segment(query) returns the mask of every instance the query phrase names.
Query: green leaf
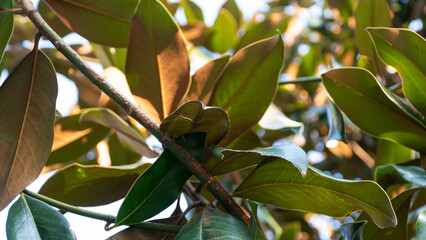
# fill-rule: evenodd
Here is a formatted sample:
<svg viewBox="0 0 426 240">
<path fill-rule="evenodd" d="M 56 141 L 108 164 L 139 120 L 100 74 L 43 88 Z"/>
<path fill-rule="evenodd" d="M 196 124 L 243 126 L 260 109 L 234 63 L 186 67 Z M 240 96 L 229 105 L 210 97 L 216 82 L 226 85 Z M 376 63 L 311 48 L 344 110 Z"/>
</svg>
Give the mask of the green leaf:
<svg viewBox="0 0 426 240">
<path fill-rule="evenodd" d="M 151 167 L 147 170 L 137 179 L 125 198 L 117 214 L 116 225 L 127 225 L 143 221 L 154 216 L 165 209 L 175 201 L 179 195 L 184 184 L 192 175 L 169 150 L 165 150 Z M 177 139 L 177 142 L 182 145 L 197 158 L 200 162 L 204 152 L 204 142 L 205 134 L 188 134 Z"/>
<path fill-rule="evenodd" d="M 265 20 L 261 22 L 254 21 L 250 23 L 245 30 L 244 34 L 241 38 L 236 49 L 236 51 L 254 42 L 258 41 L 262 39 L 268 38 L 276 35 L 278 30 L 282 34 L 287 28 L 290 18 L 283 13 L 272 13 L 265 16 Z"/>
<path fill-rule="evenodd" d="M 260 127 L 264 129 L 273 130 L 282 130 L 289 129 L 298 130 L 298 131 L 301 135 L 303 132 L 304 127 L 303 123 L 295 121 L 287 117 L 276 105 L 272 103 L 268 108 L 265 113 L 261 119 L 258 123 Z"/>
<path fill-rule="evenodd" d="M 49 7 L 44 1 L 39 1 L 39 3 L 37 7 L 37 10 L 46 22 L 58 35 L 62 37 L 72 32 L 56 15 Z"/>
<path fill-rule="evenodd" d="M 111 163 L 112 166 L 117 166 L 131 164 L 138 162 L 141 158 L 141 155 L 140 155 L 133 150 L 124 144 L 122 144 L 120 140 L 117 136 L 117 134 L 112 134 L 108 140 L 108 146 Z"/>
<path fill-rule="evenodd" d="M 396 197 L 392 199 L 392 205 L 397 217 L 398 225 L 395 226 L 397 227 L 380 228 L 375 225 L 371 221 L 370 217 L 364 212 L 358 217 L 357 221 L 367 220 L 368 222 L 364 227 L 363 240 L 375 240 L 398 239 L 407 239 L 407 218 L 410 206 L 412 196 L 418 189 L 410 189 L 400 194 Z"/>
<path fill-rule="evenodd" d="M 342 142 L 346 143 L 346 138 L 345 125 L 342 114 L 335 104 L 329 99 L 328 98 L 327 105 L 327 117 L 328 121 L 329 129 L 327 140 L 327 141 L 332 140 L 342 141 Z"/>
<path fill-rule="evenodd" d="M 233 196 L 249 199 L 255 201 L 274 205 L 280 208 L 313 212 L 328 215 L 334 217 L 343 217 L 355 211 L 362 210 L 366 211 L 373 219 L 375 223 L 381 227 L 394 227 L 396 224 L 396 217 L 392 208 L 388 197 L 381 187 L 373 181 L 355 181 L 338 179 L 327 175 L 310 166 L 304 179 L 296 167 L 289 162 L 280 159 L 276 159 L 271 162 L 267 161 L 250 173 L 234 192 Z"/>
<path fill-rule="evenodd" d="M 363 55 L 368 56 L 372 61 L 376 69 L 376 71 L 382 75 L 384 74 L 383 66 L 380 62 L 376 52 L 375 53 L 374 45 L 371 40 L 368 34 L 365 30 L 368 27 L 391 27 L 391 22 L 390 9 L 387 0 L 360 0 L 355 12 L 356 32 L 355 37 L 355 41 L 358 47 L 359 52 Z"/>
<path fill-rule="evenodd" d="M 355 222 L 345 223 L 341 225 L 341 230 L 342 236 L 344 240 L 363 240 L 363 228 L 367 221 L 357 221 L 359 222 Z"/>
<path fill-rule="evenodd" d="M 115 129 L 118 138 L 120 142 L 137 153 L 143 156 L 152 157 L 158 156 L 146 143 L 144 139 L 127 123 L 111 110 L 106 108 L 92 108 L 88 109 L 82 109 L 79 121 L 82 122 L 91 122 L 96 123 L 105 127 Z"/>
<path fill-rule="evenodd" d="M 138 3 L 138 0 L 107 1 L 101 0 L 94 0 L 90 1 L 80 0 L 45 0 L 48 5 L 53 9 L 58 16 L 69 28 L 91 41 L 100 44 L 115 47 L 126 47 L 129 39 L 130 27 L 130 21 L 133 15 L 133 13 Z"/>
<path fill-rule="evenodd" d="M 297 73 L 297 77 L 302 77 L 311 76 L 315 75 L 317 67 L 320 63 L 321 49 L 315 46 L 316 45 L 312 45 L 308 47 L 310 48 L 309 52 L 305 55 L 300 57 L 301 59 L 301 63 Z"/>
<path fill-rule="evenodd" d="M 426 174 L 422 167 L 418 166 L 401 166 L 390 164 L 392 165 L 379 166 L 376 170 L 375 175 L 375 179 L 377 183 L 381 185 L 384 189 L 388 188 L 391 184 L 402 184 L 411 183 L 419 185 L 425 187 L 426 185 Z"/>
<path fill-rule="evenodd" d="M 86 154 L 96 146 L 101 141 L 106 137 L 111 130 L 107 128 L 94 123 L 88 122 L 83 123 L 79 121 L 81 114 L 75 114 L 60 119 L 55 123 L 54 138 L 52 149 L 48 159 L 46 165 L 50 165 L 60 163 L 65 163 L 73 161 Z"/>
<path fill-rule="evenodd" d="M 226 111 L 230 120 L 231 127 L 227 136 L 220 145 L 225 146 L 230 143 L 242 133 L 256 124 L 261 118 L 270 104 L 276 92 L 278 83 L 278 77 L 281 71 L 283 63 L 283 43 L 280 35 L 257 42 L 246 47 L 237 52 L 228 64 L 221 76 L 219 78 L 212 97 L 212 102 L 214 106 L 218 106 Z M 262 90 L 261 94 L 258 89 Z"/>
<path fill-rule="evenodd" d="M 252 214 L 252 216 L 249 221 L 248 228 L 249 231 L 251 236 L 251 239 L 256 240 L 267 240 L 267 239 L 261 227 L 260 226 L 257 216 L 257 204 L 251 201 L 248 201 Z"/>
<path fill-rule="evenodd" d="M 76 239 L 75 235 L 70 228 L 68 221 L 59 212 L 43 202 L 26 195 L 21 194 L 20 198 L 11 206 L 7 220 L 6 227 L 6 232 L 8 240 L 19 240 L 24 239 L 29 240 L 52 239 L 74 240 Z"/>
<path fill-rule="evenodd" d="M 243 21 L 244 21 L 242 12 L 241 11 L 238 7 L 238 6 L 235 1 L 236 0 L 228 0 L 220 7 L 223 9 L 225 9 L 229 11 L 232 15 L 236 21 L 237 23 L 237 27 L 241 25 L 242 25 Z"/>
<path fill-rule="evenodd" d="M 131 89 L 134 95 L 141 97 L 140 106 L 146 112 L 158 123 L 166 117 L 178 107 L 187 90 L 190 81 L 189 72 L 189 59 L 183 36 L 177 24 L 164 6 L 159 2 L 155 0 L 141 0 L 132 21 L 131 31 L 127 55 L 126 66 L 126 75 Z"/>
<path fill-rule="evenodd" d="M 286 226 L 282 229 L 282 233 L 280 237 L 280 240 L 296 240 L 298 239 L 297 236 L 301 231 L 301 223 L 296 221 L 294 222 L 292 222 Z"/>
<path fill-rule="evenodd" d="M 222 54 L 226 52 L 231 48 L 235 46 L 237 40 L 236 38 L 238 29 L 236 21 L 232 15 L 229 11 L 225 9 L 221 9 L 210 31 L 211 37 L 210 35 L 209 41 L 207 47 L 210 51 L 215 52 Z"/>
<path fill-rule="evenodd" d="M 293 143 L 289 143 L 276 146 L 252 150 L 243 151 L 243 150 L 224 149 L 213 145 L 213 151 L 218 158 L 209 159 L 205 166 L 207 169 L 215 175 L 219 175 L 232 172 L 238 170 L 261 163 L 265 160 L 282 159 L 290 162 L 299 170 L 302 175 L 306 175 L 308 167 L 308 162 L 306 153 L 300 147 Z"/>
<path fill-rule="evenodd" d="M 216 59 L 212 60 L 196 71 L 194 75 L 192 76 L 192 80 L 189 92 L 186 98 L 186 101 L 195 100 L 200 100 L 203 104 L 208 105 L 211 97 L 213 88 L 215 85 L 217 79 L 223 71 L 230 58 L 230 55 L 224 55 Z"/>
<path fill-rule="evenodd" d="M 95 206 L 107 204 L 118 200 L 124 197 L 134 182 L 151 164 L 147 163 L 138 163 L 131 165 L 116 167 L 86 166 L 80 164 L 74 163 L 58 171 L 52 176 L 47 181 L 40 190 L 39 193 L 52 198 L 72 205 L 83 206 Z"/>
<path fill-rule="evenodd" d="M 377 145 L 375 161 L 375 166 L 377 167 L 378 166 L 390 164 L 396 164 L 408 161 L 411 157 L 411 153 L 412 151 L 411 149 L 397 143 L 383 139 L 379 139 Z"/>
<path fill-rule="evenodd" d="M 421 57 L 426 55 L 426 42 L 424 38 L 417 33 L 407 29 L 377 28 L 368 28 L 367 30 L 374 41 L 375 47 L 379 56 L 385 64 L 392 66 L 398 71 L 401 76 L 403 85 L 403 90 L 405 95 L 412 104 L 426 117 L 426 64 Z"/>
<path fill-rule="evenodd" d="M 205 208 L 202 212 L 193 217 L 182 229 L 178 234 L 175 240 L 184 240 L 188 239 L 197 240 L 220 239 L 251 239 L 250 234 L 244 223 L 239 220 L 228 214 L 215 209 Z"/>
<path fill-rule="evenodd" d="M 0 64 L 2 61 L 3 55 L 6 47 L 11 37 L 14 27 L 14 18 L 13 14 L 4 13 L 0 13 L 0 21 L 2 26 L 0 29 Z M 11 0 L 5 0 L 0 3 L 0 6 L 6 9 L 11 9 L 13 6 L 13 1 Z"/>
<path fill-rule="evenodd" d="M 412 112 L 391 93 L 379 83 L 375 77 L 369 72 L 361 68 L 341 68 L 331 70 L 322 75 L 324 85 L 337 106 L 344 112 L 353 123 L 368 133 L 374 136 L 394 141 L 406 146 L 422 152 L 426 152 L 426 124 L 421 118 Z"/>
<path fill-rule="evenodd" d="M 200 21 L 204 21 L 204 19 L 203 14 L 201 9 L 197 4 L 190 0 L 182 0 L 181 2 L 180 0 L 180 5 L 183 9 L 188 23 L 190 23 Z"/>
<path fill-rule="evenodd" d="M 199 101 L 191 101 L 186 103 L 161 122 L 160 128 L 167 133 L 173 138 L 176 138 L 184 134 L 198 132 L 202 132 L 206 133 L 206 138 L 205 143 L 207 147 L 211 144 L 216 144 L 225 137 L 229 128 L 229 121 L 226 114 L 222 109 L 214 107 L 205 108 L 203 104 Z"/>
<path fill-rule="evenodd" d="M 55 115 L 55 107 L 57 92 L 56 74 L 52 64 L 42 51 L 34 50 L 27 55 L 15 68 L 10 74 L 0 88 L 0 192 L 0 211 L 7 205 L 23 190 L 38 177 L 43 168 L 50 153 L 53 140 L 53 130 Z"/>
<path fill-rule="evenodd" d="M 417 225 L 417 239 L 426 239 L 426 211 L 424 211 L 418 216 Z"/>
</svg>

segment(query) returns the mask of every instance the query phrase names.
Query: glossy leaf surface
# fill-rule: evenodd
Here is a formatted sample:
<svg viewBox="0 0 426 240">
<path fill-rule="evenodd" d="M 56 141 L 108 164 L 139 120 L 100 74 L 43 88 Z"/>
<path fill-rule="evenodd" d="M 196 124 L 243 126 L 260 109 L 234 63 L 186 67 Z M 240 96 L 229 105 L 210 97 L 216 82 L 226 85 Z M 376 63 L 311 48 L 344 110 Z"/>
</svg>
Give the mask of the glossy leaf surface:
<svg viewBox="0 0 426 240">
<path fill-rule="evenodd" d="M 50 152 L 53 140 L 53 129 L 55 114 L 55 107 L 57 92 L 57 88 L 56 75 L 53 66 L 47 57 L 41 52 L 36 50 L 29 53 L 18 65 L 5 81 L 0 88 L 0 192 L 0 211 L 20 193 L 23 189 L 37 178 L 45 164 Z"/>
<path fill-rule="evenodd" d="M 279 35 L 271 38 L 256 42 L 242 49 L 233 56 L 218 81 L 212 97 L 212 102 L 214 106 L 218 106 L 226 111 L 230 120 L 231 128 L 226 138 L 221 145 L 226 146 L 246 130 L 254 125 L 260 120 L 274 97 L 278 83 L 278 77 L 283 65 L 283 42 Z M 262 89 L 262 94 L 259 93 L 259 89 Z"/>
<path fill-rule="evenodd" d="M 0 64 L 2 61 L 3 55 L 6 47 L 11 37 L 13 31 L 14 25 L 14 18 L 13 14 L 2 13 L 1 15 L 0 13 L 0 21 L 2 26 L 0 29 Z M 11 9 L 13 6 L 13 1 L 11 0 L 5 0 L 0 3 L 0 6 L 6 9 Z"/>
<path fill-rule="evenodd" d="M 347 223 L 341 225 L 341 231 L 343 239 L 344 240 L 363 240 L 363 228 L 367 221 L 361 221 L 357 222 L 353 222 Z"/>
<path fill-rule="evenodd" d="M 392 199 L 392 205 L 395 211 L 398 221 L 398 225 L 394 228 L 389 227 L 384 229 L 377 227 L 373 222 L 372 224 L 371 219 L 367 214 L 363 213 L 358 217 L 357 221 L 366 220 L 369 222 L 364 226 L 363 240 L 372 240 L 401 239 L 407 239 L 407 218 L 410 206 L 412 195 L 419 189 L 411 189 L 401 193 L 396 197 Z"/>
<path fill-rule="evenodd" d="M 417 239 L 426 239 L 426 211 L 424 211 L 418 216 L 417 225 Z"/>
<path fill-rule="evenodd" d="M 52 198 L 72 205 L 83 206 L 96 206 L 111 203 L 124 197 L 134 182 L 151 164 L 147 163 L 144 164 L 138 163 L 131 165 L 116 167 L 86 166 L 74 163 L 56 172 L 53 176 L 49 178 L 39 191 L 39 193 Z"/>
<path fill-rule="evenodd" d="M 183 240 L 190 239 L 197 240 L 220 239 L 251 239 L 250 234 L 244 223 L 230 215 L 215 209 L 204 208 L 203 211 L 195 216 L 186 224 L 184 226 L 175 239 L 178 240 Z"/>
<path fill-rule="evenodd" d="M 330 100 L 328 100 L 327 103 L 327 117 L 328 121 L 329 129 L 327 140 L 327 141 L 332 140 L 337 140 L 346 143 L 346 138 L 345 125 L 342 114 L 335 104 Z"/>
<path fill-rule="evenodd" d="M 380 139 L 377 144 L 376 155 L 375 160 L 375 164 L 376 168 L 378 166 L 390 164 L 396 164 L 404 162 L 410 160 L 412 151 L 411 149 L 397 143 L 383 139 Z"/>
<path fill-rule="evenodd" d="M 290 162 L 304 175 L 306 174 L 308 167 L 308 162 L 306 153 L 300 147 L 293 143 L 289 143 L 255 150 L 249 150 L 245 151 L 241 150 L 225 149 L 215 146 L 212 149 L 219 158 L 210 159 L 207 163 L 205 167 L 215 175 L 219 175 L 231 172 L 249 167 L 260 163 L 267 159 L 270 160 L 279 158 Z"/>
<path fill-rule="evenodd" d="M 201 132 L 207 133 L 205 142 L 207 147 L 211 144 L 216 144 L 225 137 L 229 128 L 229 121 L 225 113 L 222 109 L 214 107 L 205 108 L 203 104 L 199 101 L 191 101 L 186 103 L 170 115 L 161 123 L 160 128 L 169 134 L 172 138 L 176 138 L 184 134 L 190 133 Z"/>
<path fill-rule="evenodd" d="M 304 179 L 299 171 L 290 162 L 279 159 L 270 162 L 266 161 L 265 163 L 254 170 L 238 187 L 232 195 L 235 196 L 273 205 L 281 208 L 306 211 L 337 217 L 343 217 L 355 211 L 362 210 L 366 211 L 373 219 L 376 224 L 382 227 L 392 227 L 396 225 L 396 216 L 391 206 L 389 198 L 379 185 L 372 181 L 354 181 L 338 179 L 327 175 L 312 167 L 309 168 Z"/>
<path fill-rule="evenodd" d="M 185 101 L 194 100 L 200 100 L 203 104 L 208 105 L 212 94 L 213 88 L 215 84 L 217 79 L 220 75 L 224 69 L 226 64 L 229 63 L 230 55 L 225 55 L 221 57 L 213 60 L 212 60 L 207 63 L 197 71 L 195 73 L 192 77 L 191 87 Z"/>
<path fill-rule="evenodd" d="M 141 98 L 139 105 L 152 118 L 158 123 L 176 109 L 187 90 L 190 81 L 189 74 L 189 62 L 188 55 L 181 31 L 171 15 L 160 2 L 151 0 L 141 0 L 133 18 L 126 62 L 126 76 L 133 93 Z"/>
<path fill-rule="evenodd" d="M 143 138 L 127 123 L 116 114 L 112 110 L 104 108 L 93 108 L 91 109 L 85 109 L 81 111 L 80 122 L 91 122 L 96 123 L 105 127 L 112 128 L 116 130 L 117 136 L 121 143 L 125 144 L 131 149 L 143 156 L 151 157 L 155 157 L 158 155 L 152 151 Z"/>
<path fill-rule="evenodd" d="M 380 166 L 376 169 L 375 176 L 376 182 L 380 184 L 385 189 L 393 184 L 398 184 L 413 183 L 422 186 L 426 186 L 426 174 L 422 167 L 418 166 L 400 166 L 391 164 L 393 165 Z"/>
<path fill-rule="evenodd" d="M 360 68 L 340 68 L 331 70 L 322 75 L 324 85 L 336 104 L 348 117 L 351 121 L 363 130 L 372 135 L 398 142 L 403 145 L 417 150 L 422 152 L 426 151 L 426 128 L 423 120 L 413 113 L 386 89 L 382 86 L 372 74 L 365 70 Z"/>
<path fill-rule="evenodd" d="M 403 90 L 405 95 L 408 99 L 422 114 L 426 116 L 426 64 L 421 57 L 426 55 L 426 42 L 424 38 L 415 32 L 407 29 L 377 28 L 368 28 L 368 31 L 374 42 L 379 56 L 383 62 L 395 68 L 401 76 L 403 81 Z"/>
<path fill-rule="evenodd" d="M 128 42 L 130 30 L 130 21 L 138 2 L 137 0 L 109 1 L 99 0 L 93 0 L 89 1 L 81 0 L 45 0 L 49 5 L 58 15 L 65 24 L 71 29 L 91 41 L 101 44 L 114 47 L 126 47 Z"/>
<path fill-rule="evenodd" d="M 181 192 L 182 187 L 192 174 L 187 170 L 171 152 L 165 150 L 151 167 L 142 174 L 136 181 L 128 193 L 117 214 L 116 225 L 125 225 L 140 222 L 156 215 L 173 203 L 177 198 Z M 189 151 L 201 162 L 204 151 L 204 134 L 194 134 L 192 135 L 187 135 L 176 140 L 181 144 Z"/>
<path fill-rule="evenodd" d="M 76 238 L 70 227 L 69 223 L 62 214 L 45 203 L 26 195 L 21 194 L 20 198 L 11 206 L 7 220 L 6 227 L 6 232 L 8 240 L 19 240 L 24 239 L 29 240 L 52 239 L 75 240 Z"/>
</svg>

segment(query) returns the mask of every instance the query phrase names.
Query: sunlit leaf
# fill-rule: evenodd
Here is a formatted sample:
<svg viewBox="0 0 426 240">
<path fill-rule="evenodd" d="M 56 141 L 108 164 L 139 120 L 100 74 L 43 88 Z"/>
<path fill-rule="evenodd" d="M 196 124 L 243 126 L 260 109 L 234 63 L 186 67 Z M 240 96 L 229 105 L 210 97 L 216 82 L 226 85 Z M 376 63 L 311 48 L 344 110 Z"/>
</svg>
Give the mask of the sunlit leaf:
<svg viewBox="0 0 426 240">
<path fill-rule="evenodd" d="M 279 239 L 282 240 L 297 240 L 297 236 L 301 231 L 301 223 L 296 221 L 297 222 L 292 222 L 286 226 L 282 228 L 282 233 Z"/>
<path fill-rule="evenodd" d="M 226 111 L 230 120 L 231 127 L 229 133 L 221 145 L 226 146 L 242 133 L 256 124 L 262 117 L 275 95 L 278 83 L 278 77 L 283 65 L 283 42 L 279 35 L 271 38 L 259 41 L 242 49 L 234 55 L 222 74 L 219 78 L 212 96 L 212 102 L 214 106 L 220 107 Z"/>
<path fill-rule="evenodd" d="M 134 182 L 151 164 L 147 163 L 144 164 L 138 163 L 131 165 L 116 167 L 86 166 L 74 163 L 58 171 L 46 181 L 38 193 L 69 204 L 80 206 L 96 206 L 111 203 L 124 197 Z"/>
<path fill-rule="evenodd" d="M 195 73 L 192 77 L 192 80 L 189 92 L 186 98 L 186 101 L 193 100 L 200 100 L 203 104 L 207 105 L 209 102 L 212 94 L 213 88 L 218 78 L 224 69 L 225 65 L 229 62 L 230 55 L 225 55 L 221 57 L 213 60 L 212 60 L 206 64 L 197 71 Z"/>
<path fill-rule="evenodd" d="M 0 29 L 0 64 L 2 61 L 3 55 L 6 47 L 11 37 L 13 31 L 14 25 L 14 18 L 13 14 L 1 13 L 0 14 L 0 21 L 2 26 Z M 6 9 L 11 9 L 13 6 L 13 1 L 11 0 L 5 0 L 0 3 L 0 6 Z"/>
<path fill-rule="evenodd" d="M 236 21 L 237 22 L 237 26 L 240 26 L 243 22 L 243 16 L 242 12 L 239 8 L 235 1 L 236 0 L 228 0 L 220 7 L 227 10 L 232 14 L 232 15 Z"/>
<path fill-rule="evenodd" d="M 380 84 L 374 76 L 369 72 L 361 68 L 340 68 L 331 70 L 322 75 L 324 85 L 337 106 L 346 114 L 351 121 L 363 130 L 372 135 L 394 141 L 406 146 L 422 152 L 426 152 L 426 124 L 421 118 L 409 109 Z"/>
<path fill-rule="evenodd" d="M 388 164 L 396 164 L 408 161 L 411 157 L 411 153 L 412 151 L 411 149 L 397 143 L 383 139 L 379 139 L 377 143 L 375 162 L 375 167 Z"/>
<path fill-rule="evenodd" d="M 331 100 L 327 100 L 327 114 L 329 129 L 327 140 L 327 141 L 332 140 L 337 140 L 346 143 L 346 139 L 345 124 L 341 112 Z"/>
<path fill-rule="evenodd" d="M 207 147 L 211 144 L 216 144 L 225 137 L 229 128 L 229 121 L 225 113 L 222 109 L 214 107 L 205 108 L 203 104 L 199 101 L 191 101 L 186 103 L 170 115 L 161 123 L 160 128 L 169 134 L 172 138 L 176 138 L 184 134 L 191 133 L 202 132 L 206 133 L 206 138 L 205 142 Z"/>
<path fill-rule="evenodd" d="M 190 0 L 183 0 L 179 2 L 181 3 L 180 4 L 183 9 L 188 23 L 190 23 L 198 21 L 204 21 L 204 19 L 203 14 L 201 9 L 197 4 Z"/>
<path fill-rule="evenodd" d="M 367 28 L 370 35 L 374 41 L 379 57 L 383 60 L 384 63 L 393 67 L 398 71 L 402 78 L 404 94 L 408 99 L 422 114 L 426 116 L 426 64 L 421 57 L 426 55 L 426 42 L 424 38 L 415 32 L 405 29 L 379 28 Z"/>
<path fill-rule="evenodd" d="M 424 211 L 418 216 L 417 225 L 417 239 L 425 239 L 426 237 L 426 211 Z"/>
<path fill-rule="evenodd" d="M 189 62 L 188 55 L 181 31 L 171 15 L 162 4 L 155 0 L 141 0 L 134 17 L 133 17 L 126 63 L 126 76 L 133 94 L 141 97 L 140 106 L 146 112 L 158 123 L 176 109 L 187 90 L 189 83 Z"/>
<path fill-rule="evenodd" d="M 125 225 L 140 222 L 154 216 L 162 211 L 172 204 L 177 198 L 181 192 L 182 187 L 192 174 L 188 171 L 170 151 L 165 150 L 151 167 L 138 178 L 126 196 L 117 214 L 116 225 Z M 185 135 L 176 141 L 181 144 L 201 162 L 204 151 L 204 140 L 205 134 L 194 134 L 190 135 Z"/>
<path fill-rule="evenodd" d="M 298 169 L 288 161 L 277 159 L 271 161 L 266 161 L 253 171 L 246 178 L 234 192 L 233 196 L 249 199 L 255 201 L 269 204 L 286 209 L 299 210 L 313 212 L 327 215 L 335 217 L 343 217 L 355 211 L 362 210 L 366 211 L 373 219 L 375 223 L 381 227 L 394 227 L 396 224 L 396 217 L 391 205 L 388 197 L 381 187 L 373 181 L 354 181 L 338 179 L 325 174 L 310 166 L 304 179 Z"/>
<path fill-rule="evenodd" d="M 211 29 L 209 41 L 207 47 L 210 51 L 217 52 L 221 54 L 225 53 L 227 51 L 231 48 L 233 48 L 236 43 L 237 30 L 238 30 L 236 21 L 232 15 L 229 11 L 225 9 L 221 9 Z"/>
<path fill-rule="evenodd" d="M 299 133 L 303 133 L 304 127 L 303 123 L 295 121 L 287 117 L 275 104 L 271 104 L 268 108 L 265 113 L 261 119 L 258 123 L 262 128 L 270 130 L 274 130 L 293 129 L 298 130 Z"/>
<path fill-rule="evenodd" d="M 270 160 L 279 158 L 290 162 L 304 175 L 306 174 L 308 166 L 308 162 L 306 154 L 300 147 L 293 143 L 290 143 L 281 145 L 253 150 L 249 150 L 245 151 L 241 150 L 225 149 L 215 146 L 212 149 L 219 158 L 210 159 L 207 163 L 205 167 L 216 175 L 220 175 L 242 169 L 261 163 L 266 159 Z"/>
<path fill-rule="evenodd" d="M 426 185 L 426 174 L 424 170 L 419 166 L 401 166 L 390 164 L 392 165 L 379 166 L 376 170 L 375 175 L 375 179 L 377 183 L 378 183 L 385 189 L 393 184 L 400 184 L 411 183 L 419 185 L 425 187 Z"/>
<path fill-rule="evenodd" d="M 341 231 L 343 239 L 344 240 L 363 240 L 363 228 L 367 221 L 360 221 L 356 222 L 353 222 L 345 223 L 341 225 Z"/>
<path fill-rule="evenodd" d="M 206 208 L 201 212 L 195 216 L 186 224 L 184 226 L 175 239 L 178 240 L 183 240 L 190 239 L 195 240 L 218 239 L 251 239 L 250 234 L 244 223 L 232 216 L 228 214 L 215 209 Z"/>
<path fill-rule="evenodd" d="M 419 189 L 411 189 L 401 193 L 396 197 L 392 199 L 392 205 L 397 217 L 398 224 L 394 227 L 381 228 L 377 227 L 374 223 L 372 223 L 371 219 L 367 214 L 363 212 L 357 219 L 357 221 L 367 220 L 368 222 L 364 227 L 363 240 L 375 240 L 398 239 L 407 239 L 407 219 L 411 201 L 412 195 Z"/>
<path fill-rule="evenodd" d="M 52 239 L 75 240 L 76 236 L 70 228 L 70 225 L 64 216 L 54 209 L 45 203 L 24 194 L 21 194 L 20 198 L 11 206 L 7 220 L 6 227 L 7 240 L 19 240 L 24 239 L 29 240 Z"/>
<path fill-rule="evenodd" d="M 10 74 L 0 88 L 0 192 L 0 211 L 17 195 L 27 186 L 37 178 L 45 164 L 50 152 L 53 141 L 56 97 L 58 92 L 55 71 L 49 59 L 41 51 L 35 50 L 27 55 L 15 68 Z"/>
</svg>

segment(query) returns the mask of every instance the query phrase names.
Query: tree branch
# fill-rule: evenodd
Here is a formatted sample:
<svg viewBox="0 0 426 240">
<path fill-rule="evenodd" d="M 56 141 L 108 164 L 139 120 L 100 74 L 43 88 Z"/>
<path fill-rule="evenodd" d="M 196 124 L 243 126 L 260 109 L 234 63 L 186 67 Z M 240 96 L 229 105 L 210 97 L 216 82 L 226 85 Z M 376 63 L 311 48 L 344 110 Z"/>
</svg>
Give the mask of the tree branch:
<svg viewBox="0 0 426 240">
<path fill-rule="evenodd" d="M 95 212 L 73 206 L 56 200 L 34 192 L 25 189 L 23 192 L 27 195 L 42 201 L 50 205 L 62 210 L 73 213 L 78 215 L 100 220 L 106 221 L 108 223 L 112 223 L 116 221 L 116 217 L 112 215 Z M 164 224 L 151 222 L 141 222 L 130 226 L 143 229 L 156 230 L 166 232 L 176 233 L 180 231 L 181 227 L 177 226 Z"/>
<path fill-rule="evenodd" d="M 323 80 L 322 79 L 321 77 L 313 76 L 311 77 L 303 77 L 297 78 L 293 80 L 288 80 L 279 82 L 279 85 L 292 84 L 304 84 L 315 83 L 319 83 Z"/>
<path fill-rule="evenodd" d="M 238 218 L 247 224 L 248 222 L 248 217 L 240 207 L 208 171 L 204 169 L 200 163 L 182 146 L 176 143 L 175 140 L 166 135 L 155 122 L 150 119 L 143 111 L 129 101 L 125 96 L 121 94 L 107 82 L 104 78 L 99 75 L 68 45 L 61 38 L 44 20 L 35 8 L 30 0 L 14 0 L 25 12 L 28 17 L 43 35 L 52 42 L 52 44 L 94 84 L 120 106 L 126 113 L 137 121 L 143 126 L 163 144 L 163 146 L 173 153 L 188 170 L 197 177 L 200 181 L 218 200 L 229 213 Z"/>
<path fill-rule="evenodd" d="M 23 9 L 19 8 L 11 9 L 7 9 L 0 6 L 0 13 L 5 13 L 14 14 L 25 15 L 25 11 Z"/>
</svg>

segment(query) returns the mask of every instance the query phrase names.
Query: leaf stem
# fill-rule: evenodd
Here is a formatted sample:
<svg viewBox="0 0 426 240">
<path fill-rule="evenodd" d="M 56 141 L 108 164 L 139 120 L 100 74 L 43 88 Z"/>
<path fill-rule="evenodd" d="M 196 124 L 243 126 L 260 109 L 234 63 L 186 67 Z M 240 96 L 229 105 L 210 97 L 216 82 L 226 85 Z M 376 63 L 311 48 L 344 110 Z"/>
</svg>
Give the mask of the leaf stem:
<svg viewBox="0 0 426 240">
<path fill-rule="evenodd" d="M 24 10 L 20 8 L 8 9 L 1 7 L 0 8 L 0 13 L 4 13 L 15 14 L 24 15 L 26 14 Z"/>
<path fill-rule="evenodd" d="M 310 76 L 312 77 L 302 77 L 291 80 L 288 80 L 279 82 L 279 85 L 294 84 L 304 84 L 315 83 L 319 83 L 323 80 L 322 79 L 321 77 L 314 76 Z"/>
<path fill-rule="evenodd" d="M 107 214 L 92 211 L 84 209 L 64 203 L 59 201 L 45 196 L 25 189 L 23 192 L 27 195 L 42 201 L 52 206 L 62 210 L 82 216 L 100 220 L 107 222 L 107 223 L 111 223 L 115 222 L 116 218 L 115 216 Z M 144 229 L 155 230 L 159 231 L 175 233 L 179 232 L 181 228 L 180 226 L 169 225 L 160 223 L 148 222 L 141 222 L 130 226 Z"/>
<path fill-rule="evenodd" d="M 131 103 L 126 97 L 121 94 L 113 87 L 101 76 L 94 71 L 68 44 L 66 44 L 60 36 L 47 24 L 34 7 L 30 0 L 14 0 L 25 12 L 28 17 L 42 34 L 73 64 L 94 84 L 120 106 L 126 113 L 137 121 L 143 126 L 163 144 L 163 146 L 173 153 L 188 170 L 197 177 L 200 181 L 216 198 L 229 213 L 248 224 L 248 217 L 240 207 L 208 171 L 204 169 L 200 163 L 182 146 L 176 143 L 175 140 L 165 134 L 154 121 L 149 118 L 141 109 Z"/>
</svg>

